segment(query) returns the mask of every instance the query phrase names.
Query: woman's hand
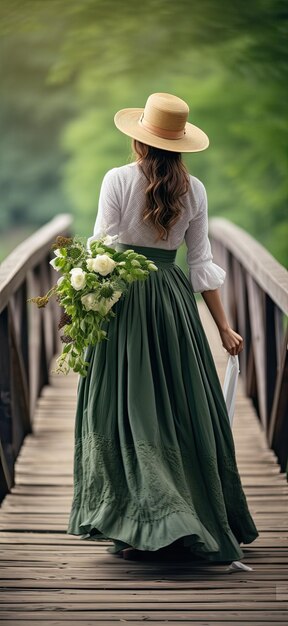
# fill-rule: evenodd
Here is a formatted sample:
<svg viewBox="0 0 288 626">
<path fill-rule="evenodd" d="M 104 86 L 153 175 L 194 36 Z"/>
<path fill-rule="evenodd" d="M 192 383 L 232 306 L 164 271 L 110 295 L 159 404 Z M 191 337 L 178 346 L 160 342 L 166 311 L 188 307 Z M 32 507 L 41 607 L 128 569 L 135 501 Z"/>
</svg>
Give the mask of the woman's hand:
<svg viewBox="0 0 288 626">
<path fill-rule="evenodd" d="M 219 329 L 220 336 L 222 340 L 222 344 L 229 354 L 233 355 L 238 355 L 243 349 L 243 338 L 231 328 L 227 327 L 226 329 Z"/>
<path fill-rule="evenodd" d="M 214 290 L 209 290 L 202 292 L 203 298 L 218 328 L 222 340 L 222 344 L 229 354 L 233 355 L 238 355 L 243 349 L 243 338 L 230 327 L 225 314 L 218 289 Z"/>
</svg>

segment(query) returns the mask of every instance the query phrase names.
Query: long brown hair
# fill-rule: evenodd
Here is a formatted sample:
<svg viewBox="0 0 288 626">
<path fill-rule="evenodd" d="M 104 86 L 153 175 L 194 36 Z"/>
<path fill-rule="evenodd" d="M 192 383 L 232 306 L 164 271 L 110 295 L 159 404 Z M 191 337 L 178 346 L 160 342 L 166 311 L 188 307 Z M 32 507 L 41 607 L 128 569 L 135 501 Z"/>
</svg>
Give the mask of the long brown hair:
<svg viewBox="0 0 288 626">
<path fill-rule="evenodd" d="M 183 205 L 181 199 L 183 195 L 187 193 L 189 185 L 189 176 L 187 170 L 182 161 L 181 154 L 152 147 L 133 139 L 132 144 L 133 151 L 140 166 L 148 181 L 148 185 L 146 189 L 146 206 L 144 207 L 143 220 L 149 222 L 154 225 L 158 233 L 157 241 L 167 239 L 171 228 L 179 219 Z"/>
</svg>

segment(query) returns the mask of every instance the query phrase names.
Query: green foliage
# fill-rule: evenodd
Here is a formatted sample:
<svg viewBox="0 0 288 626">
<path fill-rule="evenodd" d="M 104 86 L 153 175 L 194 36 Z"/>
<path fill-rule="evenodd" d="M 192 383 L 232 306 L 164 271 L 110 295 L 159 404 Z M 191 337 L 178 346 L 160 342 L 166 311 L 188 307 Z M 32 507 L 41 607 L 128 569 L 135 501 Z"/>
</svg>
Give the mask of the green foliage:
<svg viewBox="0 0 288 626">
<path fill-rule="evenodd" d="M 60 211 L 72 209 L 75 215 L 75 232 L 90 234 L 96 216 L 99 188 L 106 169 L 120 165 L 130 159 L 130 142 L 113 127 L 113 115 L 122 107 L 143 106 L 148 95 L 154 91 L 170 91 L 186 99 L 191 106 L 190 120 L 207 131 L 211 147 L 205 152 L 187 156 L 186 161 L 191 172 L 203 180 L 207 188 L 211 214 L 220 214 L 244 227 L 265 245 L 283 263 L 287 263 L 287 128 L 286 113 L 287 91 L 287 3 L 283 0 L 254 0 L 248 3 L 226 0 L 148 0 L 136 5 L 134 0 L 51 0 L 47 3 L 40 0 L 1 0 L 1 21 L 5 66 L 2 82 L 3 99 L 0 108 L 0 118 L 3 124 L 0 176 L 1 205 L 0 225 L 3 229 L 14 223 L 39 225 Z"/>
<path fill-rule="evenodd" d="M 15 226 L 32 225 L 37 228 L 59 212 L 71 211 L 71 206 L 62 186 L 62 169 L 66 158 L 59 146 L 59 137 L 65 123 L 71 118 L 73 111 L 70 95 L 70 86 L 47 85 L 47 74 L 51 65 L 55 59 L 53 48 L 56 36 L 42 30 L 41 35 L 37 32 L 22 33 L 14 33 L 2 38 L 1 55 L 5 62 L 2 66 L 0 116 L 1 128 L 0 169 L 0 194 L 1 198 L 0 227 L 3 231 Z"/>
<path fill-rule="evenodd" d="M 53 246 L 55 256 L 50 262 L 54 269 L 62 274 L 56 284 L 44 295 L 33 297 L 28 301 L 37 304 L 38 308 L 44 308 L 52 297 L 56 296 L 59 304 L 64 310 L 59 326 L 64 332 L 61 337 L 64 345 L 61 355 L 57 359 L 57 372 L 67 374 L 71 368 L 82 376 L 86 376 L 88 364 L 85 360 L 85 351 L 88 346 L 93 346 L 106 338 L 105 323 L 115 316 L 113 307 L 126 292 L 130 283 L 140 280 L 145 281 L 150 273 L 158 270 L 154 263 L 141 254 L 129 249 L 118 251 L 111 247 L 111 237 L 107 237 L 91 242 L 88 251 L 86 239 L 77 237 L 73 238 L 58 237 L 56 242 Z"/>
</svg>

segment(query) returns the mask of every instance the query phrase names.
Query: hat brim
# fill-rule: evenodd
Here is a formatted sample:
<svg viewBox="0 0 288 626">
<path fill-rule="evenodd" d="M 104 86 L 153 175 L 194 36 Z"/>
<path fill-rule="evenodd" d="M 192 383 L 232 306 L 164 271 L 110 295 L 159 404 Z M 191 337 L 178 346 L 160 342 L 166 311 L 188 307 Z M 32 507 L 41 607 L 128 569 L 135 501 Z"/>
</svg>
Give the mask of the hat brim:
<svg viewBox="0 0 288 626">
<path fill-rule="evenodd" d="M 119 130 L 125 134 L 147 145 L 165 150 L 176 152 L 196 152 L 204 150 L 209 146 L 209 138 L 201 129 L 191 123 L 187 122 L 185 126 L 185 135 L 179 139 L 164 139 L 143 128 L 139 122 L 141 116 L 144 110 L 143 108 L 127 108 L 117 112 L 114 118 L 114 123 Z"/>
</svg>

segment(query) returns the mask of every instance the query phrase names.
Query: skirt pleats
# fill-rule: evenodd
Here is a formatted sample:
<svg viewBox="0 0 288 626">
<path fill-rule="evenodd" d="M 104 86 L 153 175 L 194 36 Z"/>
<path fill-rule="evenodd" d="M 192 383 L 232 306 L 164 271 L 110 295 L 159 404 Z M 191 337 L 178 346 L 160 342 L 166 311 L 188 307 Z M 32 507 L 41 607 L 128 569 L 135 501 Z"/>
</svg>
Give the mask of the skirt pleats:
<svg viewBox="0 0 288 626">
<path fill-rule="evenodd" d="M 259 535 L 249 511 L 236 464 L 234 444 L 223 394 L 207 339 L 202 326 L 192 288 L 184 273 L 174 262 L 176 252 L 122 244 L 121 248 L 133 248 L 155 262 L 159 269 L 144 282 L 134 282 L 114 307 L 116 316 L 106 324 L 107 339 L 87 350 L 88 376 L 79 380 L 75 429 L 74 494 L 67 533 L 94 540 L 107 539 L 114 541 L 116 551 L 125 546 L 131 546 L 139 550 L 154 551 L 177 542 L 195 555 L 211 561 L 230 561 L 244 557 L 239 543 L 250 543 Z"/>
</svg>

